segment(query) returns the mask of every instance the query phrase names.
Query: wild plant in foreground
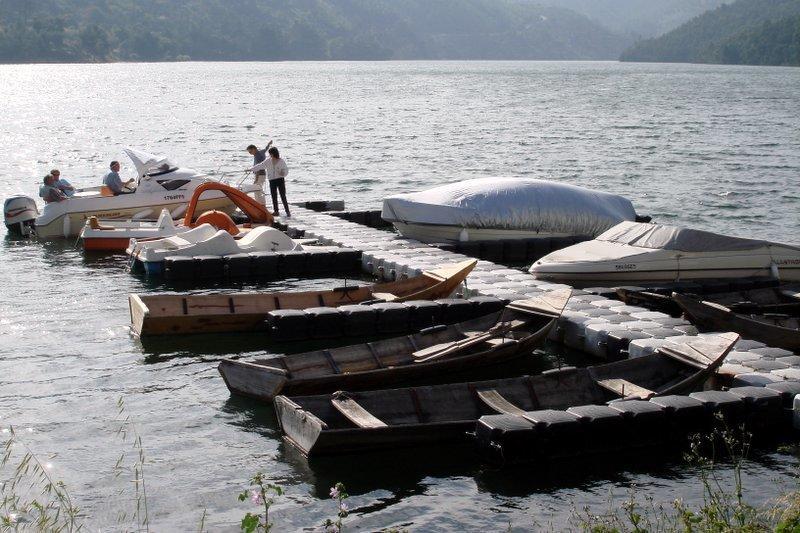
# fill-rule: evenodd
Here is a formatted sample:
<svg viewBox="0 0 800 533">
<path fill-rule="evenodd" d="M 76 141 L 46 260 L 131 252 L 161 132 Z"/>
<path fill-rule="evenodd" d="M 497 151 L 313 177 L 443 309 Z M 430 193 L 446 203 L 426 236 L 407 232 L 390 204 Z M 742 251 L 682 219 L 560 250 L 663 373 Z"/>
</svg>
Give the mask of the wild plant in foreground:
<svg viewBox="0 0 800 533">
<path fill-rule="evenodd" d="M 273 525 L 269 519 L 269 512 L 270 508 L 274 502 L 274 497 L 278 497 L 283 495 L 283 490 L 280 486 L 267 482 L 263 473 L 259 472 L 250 479 L 251 488 L 240 493 L 238 497 L 239 501 L 245 501 L 249 498 L 253 504 L 264 506 L 264 511 L 263 516 L 260 514 L 247 513 L 241 522 L 241 528 L 245 533 L 262 532 L 269 532 Z"/>
<path fill-rule="evenodd" d="M 123 443 L 127 443 L 130 435 L 133 439 L 132 448 L 135 453 L 135 459 L 132 465 L 125 466 L 126 452 L 122 452 L 114 467 L 114 476 L 118 477 L 125 473 L 130 473 L 133 479 L 135 491 L 135 506 L 134 517 L 136 521 L 137 531 L 144 531 L 149 532 L 149 518 L 144 466 L 146 461 L 142 439 L 125 408 L 124 400 L 120 397 L 117 403 L 118 411 L 118 420 L 120 424 L 116 432 L 121 438 Z M 121 512 L 117 519 L 121 523 L 127 520 L 127 513 Z"/>
<path fill-rule="evenodd" d="M 61 532 L 70 533 L 80 531 L 82 527 L 78 520 L 80 510 L 74 504 L 64 483 L 52 477 L 51 472 L 53 465 L 48 461 L 42 462 L 24 441 L 20 438 L 12 426 L 2 431 L 9 436 L 3 445 L 4 450 L 0 466 L 0 529 L 4 531 L 11 530 L 15 531 L 26 530 Z"/>
<path fill-rule="evenodd" d="M 343 520 L 349 515 L 349 510 L 345 501 L 349 496 L 346 492 L 344 484 L 338 481 L 330 490 L 330 494 L 331 498 L 337 501 L 338 507 L 336 520 L 327 519 L 324 525 L 326 533 L 340 533 L 343 529 Z"/>
<path fill-rule="evenodd" d="M 742 472 L 749 449 L 751 436 L 741 428 L 735 431 L 723 426 L 709 434 L 693 436 L 686 459 L 689 463 L 697 466 L 703 490 L 703 501 L 699 508 L 694 509 L 686 505 L 681 498 L 675 499 L 670 506 L 656 505 L 651 497 L 646 497 L 644 504 L 638 500 L 635 488 L 630 490 L 629 497 L 622 505 L 603 514 L 595 514 L 587 507 L 581 512 L 573 512 L 572 522 L 580 529 L 597 533 L 646 532 L 651 533 L 672 531 L 697 532 L 721 532 L 725 531 L 748 532 L 772 531 L 772 526 L 768 514 L 748 503 L 745 499 Z M 733 465 L 728 474 L 724 474 L 718 467 L 718 461 L 723 456 Z M 791 508 L 787 503 L 780 508 L 786 510 Z M 788 517 L 799 517 L 796 513 L 788 513 Z M 791 528 L 783 531 L 796 531 Z"/>
</svg>

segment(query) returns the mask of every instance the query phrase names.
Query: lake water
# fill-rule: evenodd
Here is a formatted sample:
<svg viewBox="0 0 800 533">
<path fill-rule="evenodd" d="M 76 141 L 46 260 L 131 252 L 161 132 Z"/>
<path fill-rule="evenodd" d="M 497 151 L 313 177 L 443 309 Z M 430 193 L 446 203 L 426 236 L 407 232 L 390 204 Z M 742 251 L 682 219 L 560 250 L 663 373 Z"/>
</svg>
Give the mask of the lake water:
<svg viewBox="0 0 800 533">
<path fill-rule="evenodd" d="M 405 63 L 230 63 L 0 66 L 0 185 L 5 192 L 35 196 L 40 178 L 54 166 L 77 187 L 97 184 L 111 159 L 121 159 L 124 145 L 171 156 L 176 163 L 239 179 L 249 159 L 243 147 L 273 139 L 289 163 L 289 199 L 343 199 L 353 208 L 377 208 L 383 195 L 476 176 L 530 176 L 561 180 L 622 194 L 656 220 L 746 236 L 800 244 L 800 69 L 747 67 L 560 62 L 413 62 Z M 309 463 L 281 440 L 270 407 L 230 398 L 215 363 L 227 353 L 247 357 L 265 351 L 261 340 L 222 338 L 145 347 L 128 333 L 127 293 L 165 289 L 128 274 L 123 258 L 87 258 L 69 242 L 22 242 L 4 238 L 0 252 L 0 427 L 14 426 L 34 451 L 47 459 L 86 514 L 89 529 L 132 529 L 130 519 L 116 526 L 120 508 L 132 513 L 135 501 L 129 476 L 114 477 L 113 466 L 124 451 L 128 466 L 134 459 L 130 444 L 120 441 L 117 402 L 121 398 L 142 439 L 147 459 L 145 470 L 151 524 L 156 531 L 196 530 L 205 509 L 208 530 L 234 530 L 250 506 L 235 499 L 249 476 L 260 470 L 287 491 L 274 508 L 278 530 L 313 529 L 335 514 L 327 491 L 338 480 L 351 492 L 349 525 L 362 531 L 396 527 L 430 531 L 436 530 L 564 527 L 572 509 L 592 505 L 605 510 L 609 496 L 625 498 L 630 487 L 665 503 L 679 496 L 696 503 L 701 495 L 695 469 L 677 461 L 566 475 L 529 470 L 493 471 L 457 454 L 406 452 Z M 746 465 L 746 486 L 756 502 L 776 496 L 793 479 L 798 460 L 790 453 L 767 450 Z M 244 288 L 327 285 L 330 281 L 300 280 Z"/>
</svg>

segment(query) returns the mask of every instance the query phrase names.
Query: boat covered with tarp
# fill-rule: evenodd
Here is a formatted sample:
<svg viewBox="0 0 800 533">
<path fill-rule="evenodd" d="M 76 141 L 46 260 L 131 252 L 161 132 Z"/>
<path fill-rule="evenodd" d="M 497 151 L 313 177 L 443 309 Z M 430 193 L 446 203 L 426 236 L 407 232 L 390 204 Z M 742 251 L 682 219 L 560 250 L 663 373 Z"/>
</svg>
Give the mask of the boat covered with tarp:
<svg viewBox="0 0 800 533">
<path fill-rule="evenodd" d="M 384 199 L 381 217 L 392 223 L 403 236 L 426 242 L 482 241 L 546 237 L 577 237 L 592 238 L 622 221 L 634 221 L 638 217 L 630 200 L 621 196 L 554 181 L 524 178 L 478 178 L 444 185 L 418 192 L 394 195 Z"/>
<path fill-rule="evenodd" d="M 584 286 L 588 284 L 606 284 L 770 277 L 788 281 L 800 281 L 800 247 L 762 240 L 730 236 L 689 228 L 658 224 L 623 222 L 605 232 L 593 240 L 580 243 L 546 255 L 532 265 L 530 271 L 536 278 Z"/>
</svg>

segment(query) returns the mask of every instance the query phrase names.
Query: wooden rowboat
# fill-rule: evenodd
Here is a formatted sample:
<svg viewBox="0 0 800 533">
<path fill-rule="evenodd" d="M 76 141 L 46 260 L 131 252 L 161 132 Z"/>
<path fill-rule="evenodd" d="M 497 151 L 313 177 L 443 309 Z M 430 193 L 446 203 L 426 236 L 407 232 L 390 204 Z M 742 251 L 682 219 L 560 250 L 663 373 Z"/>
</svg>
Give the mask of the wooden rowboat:
<svg viewBox="0 0 800 533">
<path fill-rule="evenodd" d="M 371 390 L 412 382 L 416 383 L 438 379 L 450 372 L 472 370 L 482 366 L 496 364 L 529 354 L 538 345 L 543 342 L 571 296 L 571 290 L 549 292 L 538 298 L 514 302 L 503 310 L 472 320 L 449 326 L 435 326 L 415 334 L 356 345 L 249 361 L 223 360 L 218 368 L 231 393 L 271 402 L 279 394 L 288 395 L 329 393 L 338 390 Z"/>
<path fill-rule="evenodd" d="M 795 289 L 780 289 L 789 301 L 763 303 L 748 301 L 734 301 L 730 298 L 711 297 L 714 300 L 704 300 L 698 297 L 673 293 L 672 298 L 683 311 L 689 320 L 701 330 L 712 331 L 735 331 L 745 338 L 764 342 L 770 346 L 782 348 L 800 353 L 800 293 Z"/>
<path fill-rule="evenodd" d="M 722 362 L 738 339 L 738 335 L 727 333 L 708 337 L 699 337 L 687 343 L 667 346 L 649 356 L 579 369 L 570 367 L 546 372 L 540 375 L 487 381 L 362 392 L 337 392 L 331 395 L 299 396 L 295 397 L 277 396 L 274 403 L 279 422 L 286 439 L 308 456 L 351 452 L 403 446 L 462 442 L 481 416 L 491 414 L 508 414 L 526 417 L 526 412 L 543 409 L 566 409 L 572 406 L 603 403 L 618 398 L 645 399 L 660 395 L 688 393 L 701 388 Z"/>
<path fill-rule="evenodd" d="M 403 280 L 367 286 L 341 287 L 326 291 L 247 293 L 191 295 L 171 294 L 129 294 L 129 302 L 132 332 L 140 336 L 252 331 L 260 328 L 269 312 L 278 309 L 303 309 L 313 307 L 355 304 L 376 299 L 400 302 L 410 300 L 424 300 L 448 297 L 464 281 L 476 264 L 478 260 L 468 260 L 463 262 L 424 272 L 419 276 Z"/>
</svg>

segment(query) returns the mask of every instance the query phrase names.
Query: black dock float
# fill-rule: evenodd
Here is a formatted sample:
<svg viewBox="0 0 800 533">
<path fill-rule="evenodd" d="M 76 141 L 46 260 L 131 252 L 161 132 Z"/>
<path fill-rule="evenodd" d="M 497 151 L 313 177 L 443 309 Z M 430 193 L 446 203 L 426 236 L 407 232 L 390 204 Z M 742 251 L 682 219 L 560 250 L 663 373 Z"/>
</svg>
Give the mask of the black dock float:
<svg viewBox="0 0 800 533">
<path fill-rule="evenodd" d="M 428 327 L 434 327 L 441 324 L 451 324 L 476 318 L 501 310 L 508 304 L 507 300 L 491 297 L 479 297 L 471 299 L 443 299 L 431 301 L 413 301 L 401 303 L 395 302 L 349 305 L 332 308 L 328 307 L 318 307 L 301 310 L 275 310 L 268 313 L 266 321 L 267 329 L 271 332 L 273 339 L 279 342 L 290 342 L 306 340 L 310 338 L 321 339 L 383 335 L 399 335 L 417 332 Z"/>
<path fill-rule="evenodd" d="M 792 433 L 793 401 L 800 388 L 800 382 L 787 382 L 761 387 L 737 387 L 724 391 L 704 391 L 682 396 L 655 397 L 649 400 L 618 400 L 605 405 L 574 406 L 566 410 L 546 410 L 529 412 L 522 416 L 503 414 L 482 416 L 476 425 L 475 435 L 478 451 L 485 461 L 499 465 L 534 463 L 542 465 L 551 460 L 630 453 L 637 450 L 666 449 L 678 450 L 685 449 L 692 435 L 700 433 L 710 434 L 715 430 L 744 428 L 762 440 Z"/>
<path fill-rule="evenodd" d="M 361 251 L 343 248 L 339 249 L 328 248 L 319 250 L 309 247 L 301 251 L 242 253 L 225 256 L 197 256 L 193 257 L 179 256 L 168 257 L 164 261 L 163 273 L 166 280 L 171 281 L 196 280 L 214 280 L 248 278 L 258 278 L 266 281 L 296 277 L 315 276 L 328 273 L 349 274 L 361 272 Z"/>
</svg>

